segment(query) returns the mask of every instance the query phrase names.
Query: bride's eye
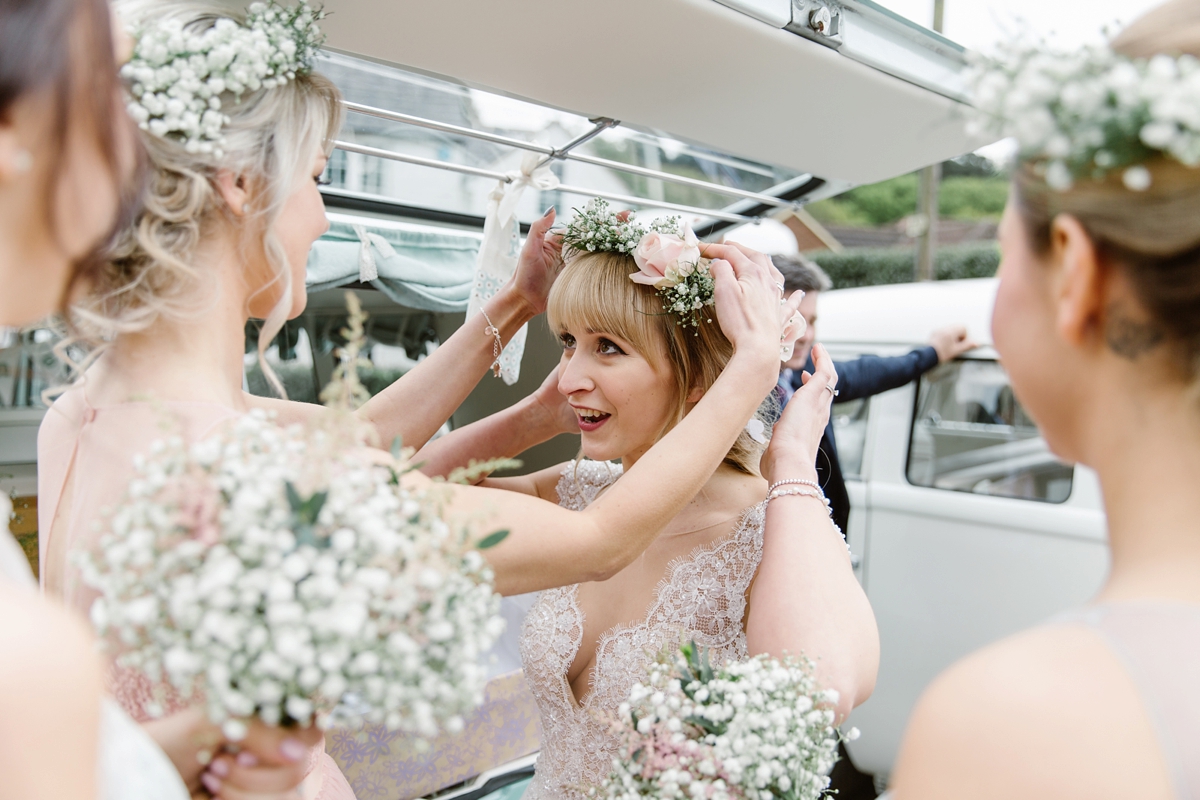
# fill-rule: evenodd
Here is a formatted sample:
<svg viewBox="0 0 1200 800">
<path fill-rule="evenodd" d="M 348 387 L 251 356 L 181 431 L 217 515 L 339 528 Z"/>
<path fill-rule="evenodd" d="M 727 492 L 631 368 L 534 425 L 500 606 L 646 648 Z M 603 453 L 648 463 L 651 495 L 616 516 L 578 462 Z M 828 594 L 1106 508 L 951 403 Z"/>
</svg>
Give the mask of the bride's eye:
<svg viewBox="0 0 1200 800">
<path fill-rule="evenodd" d="M 332 182 L 330 178 L 326 177 L 325 171 L 313 176 L 314 182 L 319 186 L 324 186 L 331 185 Z"/>
<path fill-rule="evenodd" d="M 559 335 L 559 340 L 561 347 L 565 350 L 569 350 L 574 349 L 576 342 L 575 338 L 571 335 L 567 333 L 563 333 Z"/>
<path fill-rule="evenodd" d="M 598 347 L 601 354 L 608 355 L 621 355 L 625 354 L 621 348 L 610 340 L 605 338 L 601 338 L 598 343 Z"/>
</svg>

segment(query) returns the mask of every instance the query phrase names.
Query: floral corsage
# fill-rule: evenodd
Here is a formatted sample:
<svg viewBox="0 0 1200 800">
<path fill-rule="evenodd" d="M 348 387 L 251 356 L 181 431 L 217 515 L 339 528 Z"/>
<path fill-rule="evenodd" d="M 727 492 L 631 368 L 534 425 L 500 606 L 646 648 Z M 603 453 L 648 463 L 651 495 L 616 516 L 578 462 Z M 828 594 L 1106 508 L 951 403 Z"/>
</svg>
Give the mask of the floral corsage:
<svg viewBox="0 0 1200 800">
<path fill-rule="evenodd" d="M 633 282 L 655 288 L 666 312 L 675 315 L 680 326 L 696 328 L 702 323 L 712 323 L 710 310 L 715 304 L 715 285 L 711 269 L 712 260 L 701 256 L 699 240 L 689 226 L 677 217 L 657 218 L 644 226 L 629 219 L 628 213 L 614 213 L 603 199 L 594 199 L 582 210 L 576 209 L 576 216 L 564 232 L 562 241 L 565 252 L 613 252 L 632 257 L 639 270 L 629 276 Z M 805 333 L 806 323 L 802 316 L 785 306 L 780 346 L 781 361 L 790 360 L 795 342 Z"/>
</svg>

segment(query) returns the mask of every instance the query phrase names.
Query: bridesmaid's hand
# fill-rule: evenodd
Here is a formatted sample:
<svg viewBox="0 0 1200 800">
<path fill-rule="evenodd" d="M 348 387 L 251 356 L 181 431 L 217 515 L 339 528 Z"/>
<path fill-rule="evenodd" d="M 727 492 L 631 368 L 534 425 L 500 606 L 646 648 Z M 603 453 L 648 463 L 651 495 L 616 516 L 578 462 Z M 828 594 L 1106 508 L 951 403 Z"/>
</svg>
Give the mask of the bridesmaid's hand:
<svg viewBox="0 0 1200 800">
<path fill-rule="evenodd" d="M 553 436 L 562 433 L 579 434 L 578 420 L 574 412 L 567 402 L 567 398 L 558 389 L 560 366 L 556 366 L 547 376 L 537 391 L 530 396 L 536 407 L 547 416 L 549 429 L 553 431 Z"/>
<path fill-rule="evenodd" d="M 815 373 L 802 373 L 803 386 L 795 392 L 775 426 L 769 445 L 761 460 L 762 475 L 770 482 L 790 478 L 811 478 L 815 476 L 815 466 L 818 448 L 830 416 L 830 411 L 838 378 L 833 362 L 825 348 L 819 344 L 814 344 L 812 351 Z"/>
<path fill-rule="evenodd" d="M 300 729 L 271 726 L 256 721 L 251 723 L 246 738 L 237 743 L 238 752 L 225 752 L 214 758 L 202 776 L 201 781 L 212 797 L 231 800 L 296 800 L 311 769 L 313 749 L 321 746 L 322 732 L 314 727 Z"/>
<path fill-rule="evenodd" d="M 739 245 L 702 244 L 701 251 L 704 257 L 714 259 L 710 266 L 715 284 L 716 316 L 723 331 L 735 348 L 734 359 L 751 360 L 756 366 L 756 372 L 763 372 L 764 395 L 778 379 L 780 359 L 780 346 L 784 320 L 792 316 L 790 303 L 782 304 L 782 277 L 767 256 Z"/>
<path fill-rule="evenodd" d="M 516 296 L 527 308 L 531 316 L 545 312 L 549 291 L 562 265 L 562 254 L 561 235 L 550 231 L 557 214 L 552 206 L 542 218 L 532 223 L 519 259 L 512 286 Z"/>
</svg>

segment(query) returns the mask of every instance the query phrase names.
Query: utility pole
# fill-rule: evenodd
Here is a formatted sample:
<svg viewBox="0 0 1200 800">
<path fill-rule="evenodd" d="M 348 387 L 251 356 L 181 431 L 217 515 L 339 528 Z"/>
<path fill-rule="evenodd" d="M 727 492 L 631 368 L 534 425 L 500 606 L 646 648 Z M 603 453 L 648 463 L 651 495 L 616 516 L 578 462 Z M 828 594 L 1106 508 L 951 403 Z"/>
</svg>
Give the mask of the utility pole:
<svg viewBox="0 0 1200 800">
<path fill-rule="evenodd" d="M 941 164 L 938 163 L 920 170 L 918 212 L 925 222 L 924 229 L 918 238 L 915 268 L 915 276 L 918 281 L 935 280 L 935 260 L 937 247 L 938 209 L 938 191 L 941 178 Z M 942 34 L 944 25 L 944 0 L 934 0 L 933 21 L 933 30 Z"/>
</svg>

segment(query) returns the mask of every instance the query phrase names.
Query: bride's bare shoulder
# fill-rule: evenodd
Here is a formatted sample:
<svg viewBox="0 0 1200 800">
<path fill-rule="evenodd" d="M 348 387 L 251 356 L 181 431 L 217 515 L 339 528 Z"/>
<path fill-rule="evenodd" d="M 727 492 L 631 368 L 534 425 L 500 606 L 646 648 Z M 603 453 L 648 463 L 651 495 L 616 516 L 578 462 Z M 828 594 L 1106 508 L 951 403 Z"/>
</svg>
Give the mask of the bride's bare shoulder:
<svg viewBox="0 0 1200 800">
<path fill-rule="evenodd" d="M 911 717 L 893 777 L 897 800 L 951 798 L 1009 798 L 1019 796 L 1067 798 L 1171 798 L 1173 794 L 1153 729 L 1132 679 L 1100 637 L 1083 627 L 1043 626 L 1005 639 L 964 658 L 938 677 L 921 697 Z"/>
</svg>

